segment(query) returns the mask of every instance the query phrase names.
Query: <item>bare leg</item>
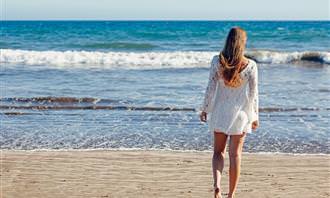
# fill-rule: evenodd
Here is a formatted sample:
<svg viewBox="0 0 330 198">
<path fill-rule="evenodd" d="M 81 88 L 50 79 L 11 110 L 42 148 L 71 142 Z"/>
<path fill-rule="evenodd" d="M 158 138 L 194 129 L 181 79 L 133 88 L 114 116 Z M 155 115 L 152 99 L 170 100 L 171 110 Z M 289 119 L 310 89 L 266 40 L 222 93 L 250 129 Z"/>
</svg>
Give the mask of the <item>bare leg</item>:
<svg viewBox="0 0 330 198">
<path fill-rule="evenodd" d="M 223 170 L 224 165 L 224 161 L 226 145 L 227 135 L 221 132 L 214 132 L 214 151 L 212 161 L 213 174 L 214 182 L 214 186 L 215 192 L 214 197 L 217 198 L 221 197 L 220 186 L 221 175 Z"/>
<path fill-rule="evenodd" d="M 243 135 L 232 135 L 230 136 L 229 149 L 230 167 L 229 168 L 229 191 L 228 198 L 233 198 L 235 193 L 239 178 L 240 174 L 241 155 L 245 137 L 245 133 L 241 134 Z"/>
</svg>

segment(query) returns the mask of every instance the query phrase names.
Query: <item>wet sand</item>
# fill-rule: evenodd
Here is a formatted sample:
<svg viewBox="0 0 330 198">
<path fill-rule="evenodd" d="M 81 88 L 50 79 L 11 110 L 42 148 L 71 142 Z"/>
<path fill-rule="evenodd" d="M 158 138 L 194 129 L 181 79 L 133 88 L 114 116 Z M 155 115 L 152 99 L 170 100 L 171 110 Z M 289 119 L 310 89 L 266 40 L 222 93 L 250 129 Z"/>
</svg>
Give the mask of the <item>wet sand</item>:
<svg viewBox="0 0 330 198">
<path fill-rule="evenodd" d="M 211 152 L 187 152 L 165 151 L 126 151 L 104 150 L 50 151 L 15 151 L 1 150 L 1 197 L 8 198 L 32 197 L 36 198 L 59 197 L 101 197 L 115 198 L 126 197 L 165 197 L 169 198 L 178 197 L 212 197 L 212 191 Z M 244 153 L 242 159 L 242 171 L 236 198 L 293 197 L 330 197 L 330 155 L 301 155 L 279 154 L 254 154 Z M 228 192 L 228 155 L 222 180 L 223 196 Z"/>
</svg>

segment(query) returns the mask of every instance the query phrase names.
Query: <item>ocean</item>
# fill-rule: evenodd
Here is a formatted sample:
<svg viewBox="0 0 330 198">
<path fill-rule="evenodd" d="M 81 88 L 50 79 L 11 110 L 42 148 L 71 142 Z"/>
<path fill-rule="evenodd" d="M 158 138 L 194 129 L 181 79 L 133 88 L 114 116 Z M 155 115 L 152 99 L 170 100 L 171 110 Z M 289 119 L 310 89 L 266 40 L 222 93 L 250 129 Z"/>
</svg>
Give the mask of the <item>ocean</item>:
<svg viewBox="0 0 330 198">
<path fill-rule="evenodd" d="M 21 150 L 44 149 L 157 149 L 189 151 L 193 150 L 204 151 L 212 150 L 213 137 L 206 124 L 199 122 L 198 109 L 202 102 L 208 78 L 211 58 L 222 49 L 228 30 L 234 26 L 240 26 L 248 32 L 248 40 L 246 56 L 257 61 L 259 69 L 260 127 L 253 133 L 247 135 L 244 147 L 245 152 L 318 153 L 329 154 L 330 136 L 330 21 L 324 21 L 1 21 L 0 54 L 1 71 L 0 128 L 0 148 Z"/>
</svg>

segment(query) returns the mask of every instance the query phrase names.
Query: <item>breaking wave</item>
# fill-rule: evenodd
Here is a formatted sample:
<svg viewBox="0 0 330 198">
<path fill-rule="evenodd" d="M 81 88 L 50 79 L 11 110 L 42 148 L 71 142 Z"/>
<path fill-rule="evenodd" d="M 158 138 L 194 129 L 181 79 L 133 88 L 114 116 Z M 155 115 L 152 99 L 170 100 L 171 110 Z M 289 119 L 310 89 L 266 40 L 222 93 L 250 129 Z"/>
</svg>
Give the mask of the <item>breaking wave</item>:
<svg viewBox="0 0 330 198">
<path fill-rule="evenodd" d="M 75 66 L 82 67 L 124 68 L 166 68 L 195 67 L 208 67 L 211 58 L 219 52 L 199 51 L 183 51 L 161 52 L 110 52 L 88 51 L 36 51 L 26 50 L 0 49 L 0 63 L 32 65 L 42 65 L 62 67 Z M 304 61 L 315 62 L 323 64 L 330 64 L 330 52 L 322 51 L 286 52 L 282 52 L 263 50 L 255 50 L 246 52 L 246 56 L 254 60 L 259 63 L 269 64 L 288 63 L 299 61 Z"/>
</svg>

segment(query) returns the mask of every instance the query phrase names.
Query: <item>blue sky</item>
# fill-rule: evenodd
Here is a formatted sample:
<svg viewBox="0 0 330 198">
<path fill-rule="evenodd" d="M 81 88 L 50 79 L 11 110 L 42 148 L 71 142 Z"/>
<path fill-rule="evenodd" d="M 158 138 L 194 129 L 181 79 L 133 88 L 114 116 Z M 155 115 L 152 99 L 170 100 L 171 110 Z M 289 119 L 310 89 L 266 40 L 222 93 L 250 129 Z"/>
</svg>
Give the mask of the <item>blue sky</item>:
<svg viewBox="0 0 330 198">
<path fill-rule="evenodd" d="M 1 0 L 1 19 L 10 20 L 100 20 L 330 20 L 330 0 Z"/>
</svg>

